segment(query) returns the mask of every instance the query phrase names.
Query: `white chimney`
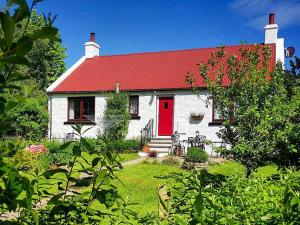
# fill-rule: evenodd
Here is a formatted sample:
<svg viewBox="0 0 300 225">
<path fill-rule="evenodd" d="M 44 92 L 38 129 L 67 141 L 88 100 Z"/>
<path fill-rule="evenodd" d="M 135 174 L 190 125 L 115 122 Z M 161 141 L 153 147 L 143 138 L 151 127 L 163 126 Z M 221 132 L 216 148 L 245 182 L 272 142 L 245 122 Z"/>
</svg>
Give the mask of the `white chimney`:
<svg viewBox="0 0 300 225">
<path fill-rule="evenodd" d="M 87 58 L 91 58 L 95 56 L 99 56 L 99 51 L 100 47 L 95 41 L 95 33 L 90 33 L 90 41 L 85 43 L 85 57 Z"/>
<path fill-rule="evenodd" d="M 278 32 L 278 26 L 279 25 L 275 24 L 275 15 L 274 13 L 270 13 L 269 16 L 269 24 L 265 26 L 265 44 L 270 44 L 275 43 L 277 42 Z"/>
<path fill-rule="evenodd" d="M 278 38 L 278 26 L 279 25 L 275 24 L 275 15 L 274 13 L 270 13 L 269 16 L 269 24 L 265 26 L 265 44 L 275 44 L 276 48 L 276 62 L 281 62 L 284 68 L 285 57 L 284 54 L 284 38 Z"/>
</svg>

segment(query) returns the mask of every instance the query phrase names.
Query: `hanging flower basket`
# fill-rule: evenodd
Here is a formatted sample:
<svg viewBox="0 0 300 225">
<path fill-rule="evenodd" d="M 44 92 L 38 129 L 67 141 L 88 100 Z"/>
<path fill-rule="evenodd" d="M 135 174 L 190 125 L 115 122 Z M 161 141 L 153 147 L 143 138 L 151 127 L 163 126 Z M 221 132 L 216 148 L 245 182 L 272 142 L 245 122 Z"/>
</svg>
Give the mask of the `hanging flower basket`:
<svg viewBox="0 0 300 225">
<path fill-rule="evenodd" d="M 203 120 L 204 116 L 204 114 L 202 113 L 192 113 L 191 115 L 191 119 L 200 121 Z"/>
</svg>

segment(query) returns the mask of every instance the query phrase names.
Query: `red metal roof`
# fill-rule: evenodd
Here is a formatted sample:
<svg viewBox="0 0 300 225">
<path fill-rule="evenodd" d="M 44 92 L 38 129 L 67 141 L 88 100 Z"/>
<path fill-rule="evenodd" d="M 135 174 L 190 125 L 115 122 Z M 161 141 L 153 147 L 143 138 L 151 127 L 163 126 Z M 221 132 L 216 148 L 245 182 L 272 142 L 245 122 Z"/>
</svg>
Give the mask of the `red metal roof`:
<svg viewBox="0 0 300 225">
<path fill-rule="evenodd" d="M 144 53 L 121 55 L 103 56 L 99 56 L 87 59 L 53 90 L 54 93 L 75 92 L 93 92 L 110 91 L 115 89 L 116 82 L 120 83 L 120 90 L 150 90 L 173 89 L 186 89 L 190 87 L 186 84 L 185 78 L 188 72 L 194 73 L 196 78 L 196 85 L 200 87 L 206 87 L 199 73 L 197 65 L 200 61 L 207 61 L 213 51 L 218 51 L 218 48 L 203 48 L 197 49 L 170 51 Z M 242 46 L 226 46 L 224 49 L 227 55 L 240 55 L 239 50 Z M 275 45 L 271 44 L 271 67 L 273 68 L 275 64 Z M 228 84 L 228 79 L 223 79 L 224 85 Z M 256 45 L 245 45 L 251 48 Z"/>
</svg>

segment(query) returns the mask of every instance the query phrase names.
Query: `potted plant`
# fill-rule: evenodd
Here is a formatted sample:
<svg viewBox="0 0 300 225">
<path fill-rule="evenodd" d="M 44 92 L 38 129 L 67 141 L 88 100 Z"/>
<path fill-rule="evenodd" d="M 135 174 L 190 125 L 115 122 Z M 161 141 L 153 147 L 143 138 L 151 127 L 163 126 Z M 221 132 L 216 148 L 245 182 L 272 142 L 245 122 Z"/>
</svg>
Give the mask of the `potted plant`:
<svg viewBox="0 0 300 225">
<path fill-rule="evenodd" d="M 144 153 L 149 153 L 150 149 L 151 148 L 147 145 L 144 145 L 142 150 L 143 150 Z"/>
</svg>

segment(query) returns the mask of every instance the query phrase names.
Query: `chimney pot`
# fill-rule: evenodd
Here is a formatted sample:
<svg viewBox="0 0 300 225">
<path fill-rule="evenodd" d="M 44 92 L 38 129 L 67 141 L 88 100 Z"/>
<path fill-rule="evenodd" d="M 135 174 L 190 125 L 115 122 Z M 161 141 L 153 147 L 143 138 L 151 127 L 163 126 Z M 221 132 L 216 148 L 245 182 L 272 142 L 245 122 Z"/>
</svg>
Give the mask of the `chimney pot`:
<svg viewBox="0 0 300 225">
<path fill-rule="evenodd" d="M 89 41 L 85 43 L 85 57 L 87 58 L 91 58 L 95 56 L 99 56 L 100 48 L 100 47 L 95 41 L 95 33 L 90 33 L 90 39 Z"/>
<path fill-rule="evenodd" d="M 275 14 L 274 13 L 270 13 L 269 16 L 269 25 L 274 24 L 275 24 Z"/>
<path fill-rule="evenodd" d="M 90 33 L 90 42 L 95 42 L 95 33 L 91 32 L 93 33 Z"/>
</svg>

